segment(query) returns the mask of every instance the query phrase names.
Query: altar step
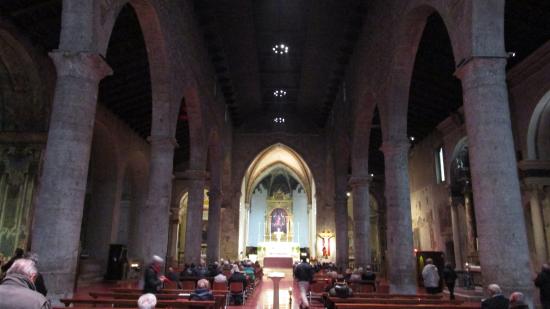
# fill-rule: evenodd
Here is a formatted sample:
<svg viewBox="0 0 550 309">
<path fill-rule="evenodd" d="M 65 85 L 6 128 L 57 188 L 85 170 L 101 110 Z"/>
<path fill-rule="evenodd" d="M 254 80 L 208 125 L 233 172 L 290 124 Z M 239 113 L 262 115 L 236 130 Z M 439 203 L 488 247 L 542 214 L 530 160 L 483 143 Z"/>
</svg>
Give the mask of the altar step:
<svg viewBox="0 0 550 309">
<path fill-rule="evenodd" d="M 293 268 L 293 258 L 291 257 L 264 257 L 263 262 L 264 269 L 265 268 Z"/>
</svg>

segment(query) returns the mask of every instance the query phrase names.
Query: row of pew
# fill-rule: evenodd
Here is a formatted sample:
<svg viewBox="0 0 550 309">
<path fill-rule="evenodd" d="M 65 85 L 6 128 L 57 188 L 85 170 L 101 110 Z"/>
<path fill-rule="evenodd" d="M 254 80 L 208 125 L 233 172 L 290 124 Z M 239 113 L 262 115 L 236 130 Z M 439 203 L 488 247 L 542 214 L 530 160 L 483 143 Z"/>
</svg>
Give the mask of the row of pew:
<svg viewBox="0 0 550 309">
<path fill-rule="evenodd" d="M 192 301 L 188 299 L 190 295 L 195 289 L 173 289 L 167 288 L 161 289 L 157 295 L 157 308 L 178 308 L 201 309 L 222 309 L 226 307 L 232 294 L 241 293 L 244 299 L 252 294 L 258 281 L 250 283 L 244 290 L 242 283 L 226 285 L 221 290 L 219 284 L 212 291 L 215 301 Z M 136 308 L 138 298 L 143 294 L 141 289 L 133 288 L 113 288 L 107 291 L 89 292 L 89 297 L 76 297 L 59 300 L 67 307 L 74 306 L 71 308 L 88 308 L 92 306 L 96 308 Z M 57 309 L 61 309 L 64 307 L 58 307 Z"/>
<path fill-rule="evenodd" d="M 353 295 L 347 298 L 331 297 L 327 291 L 332 282 L 330 278 L 317 275 L 310 287 L 310 302 L 314 307 L 320 303 L 324 308 L 333 309 L 409 309 L 413 308 L 424 309 L 438 308 L 439 309 L 480 309 L 480 303 L 466 302 L 462 300 L 451 300 L 443 297 L 443 294 L 415 294 L 411 295 L 407 294 L 389 294 L 389 287 L 386 285 L 380 285 L 378 281 L 374 288 L 372 282 L 355 282 L 349 284 L 353 291 Z"/>
</svg>

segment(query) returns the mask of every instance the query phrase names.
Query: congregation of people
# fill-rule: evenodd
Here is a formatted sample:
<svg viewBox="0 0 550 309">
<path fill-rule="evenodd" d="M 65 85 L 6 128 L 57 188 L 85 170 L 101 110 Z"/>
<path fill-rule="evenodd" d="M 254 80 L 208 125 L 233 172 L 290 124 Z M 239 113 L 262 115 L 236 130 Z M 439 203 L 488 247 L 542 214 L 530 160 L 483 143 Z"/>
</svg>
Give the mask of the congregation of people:
<svg viewBox="0 0 550 309">
<path fill-rule="evenodd" d="M 199 264 L 185 264 L 181 271 L 171 267 L 165 268 L 165 262 L 160 256 L 153 256 L 150 263 L 144 268 L 142 284 L 142 294 L 137 303 L 140 309 L 154 309 L 157 301 L 156 295 L 164 288 L 185 289 L 183 282 L 193 282 L 193 291 L 188 295 L 189 300 L 200 301 L 214 300 L 213 285 L 228 290 L 231 283 L 242 283 L 242 293 L 230 293 L 230 304 L 242 305 L 247 291 L 262 281 L 263 269 L 259 262 L 253 262 L 249 260 L 239 261 L 220 260 L 209 264 L 203 261 Z M 16 308 L 51 308 L 45 283 L 38 269 L 38 256 L 29 252 L 25 254 L 22 249 L 17 249 L 12 258 L 2 265 L 2 279 L 0 285 L 1 308 L 9 309 Z M 372 266 L 342 269 L 338 269 L 335 264 L 314 262 L 305 259 L 294 265 L 293 274 L 300 290 L 299 299 L 300 308 L 310 308 L 309 296 L 311 283 L 315 281 L 316 276 L 322 275 L 328 282 L 324 291 L 332 297 L 346 298 L 353 296 L 353 284 L 358 283 L 372 286 L 371 291 L 376 292 L 380 282 Z M 450 300 L 457 299 L 454 292 L 458 274 L 449 262 L 440 271 L 431 258 L 426 260 L 421 272 L 424 289 L 427 294 L 441 294 L 447 288 Z M 491 284 L 486 287 L 487 297 L 481 301 L 481 309 L 520 309 L 529 308 L 522 292 L 513 292 L 506 298 L 498 284 Z M 550 265 L 544 264 L 534 280 L 534 284 L 540 291 L 540 302 L 543 309 L 550 309 Z"/>
<path fill-rule="evenodd" d="M 154 294 L 159 292 L 163 288 L 169 286 L 173 286 L 179 289 L 183 288 L 183 282 L 193 282 L 196 287 L 194 291 L 189 297 L 190 300 L 214 300 L 210 284 L 221 286 L 227 289 L 231 283 L 242 283 L 242 291 L 232 291 L 231 302 L 237 305 L 243 304 L 244 293 L 257 284 L 257 279 L 261 280 L 263 274 L 263 270 L 259 262 L 253 262 L 248 260 L 237 262 L 232 262 L 228 260 L 223 260 L 208 264 L 203 261 L 198 265 L 192 264 L 185 264 L 183 269 L 179 272 L 172 267 L 168 267 L 166 274 L 164 276 L 161 270 L 163 266 L 164 260 L 158 256 L 154 255 L 152 261 L 146 268 L 144 272 L 143 289 L 143 294 Z"/>
</svg>

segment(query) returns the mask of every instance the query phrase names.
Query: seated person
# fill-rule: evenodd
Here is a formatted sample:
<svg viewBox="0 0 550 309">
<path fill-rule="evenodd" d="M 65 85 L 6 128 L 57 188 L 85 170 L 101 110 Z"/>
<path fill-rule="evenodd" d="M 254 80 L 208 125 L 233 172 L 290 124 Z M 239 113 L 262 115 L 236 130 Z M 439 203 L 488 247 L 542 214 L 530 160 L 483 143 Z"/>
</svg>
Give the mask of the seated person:
<svg viewBox="0 0 550 309">
<path fill-rule="evenodd" d="M 529 307 L 525 302 L 524 298 L 524 294 L 520 292 L 513 292 L 510 296 L 509 309 L 529 309 Z"/>
<path fill-rule="evenodd" d="M 249 262 L 245 264 L 244 268 L 244 272 L 252 282 L 256 281 L 255 280 L 255 272 L 251 262 Z"/>
<path fill-rule="evenodd" d="M 243 293 L 245 289 L 246 291 L 247 281 L 246 276 L 240 270 L 238 265 L 234 265 L 232 271 L 233 273 L 229 279 L 229 283 L 236 282 L 242 282 L 243 284 Z M 235 304 L 239 305 L 243 303 L 243 300 L 242 295 L 232 295 L 232 298 Z"/>
<path fill-rule="evenodd" d="M 481 309 L 500 309 L 500 308 L 504 309 L 509 307 L 509 301 L 502 293 L 500 287 L 496 284 L 490 284 L 487 289 L 489 293 L 490 297 L 481 301 Z"/>
<path fill-rule="evenodd" d="M 181 289 L 181 283 L 180 283 L 178 274 L 174 269 L 173 267 L 169 267 L 166 276 L 171 282 L 175 282 L 177 284 L 177 288 L 180 289 Z"/>
<path fill-rule="evenodd" d="M 365 281 L 375 281 L 376 279 L 376 274 L 372 271 L 372 267 L 371 265 L 367 265 L 365 270 L 362 275 L 362 280 Z"/>
<path fill-rule="evenodd" d="M 201 264 L 197 267 L 195 269 L 194 276 L 200 278 L 205 278 L 209 276 L 209 270 L 205 262 L 201 260 Z"/>
<path fill-rule="evenodd" d="M 154 294 L 148 293 L 140 296 L 137 303 L 139 309 L 154 309 L 156 305 L 157 301 L 156 297 Z"/>
<path fill-rule="evenodd" d="M 195 269 L 196 267 L 194 263 L 190 264 L 185 264 L 184 269 L 180 274 L 180 278 L 193 277 L 195 276 Z"/>
<path fill-rule="evenodd" d="M 210 289 L 209 281 L 206 279 L 200 279 L 197 283 L 197 287 L 193 293 L 192 292 L 189 299 L 192 300 L 204 301 L 207 300 L 214 300 L 214 297 L 211 290 Z"/>
<path fill-rule="evenodd" d="M 353 272 L 351 268 L 346 268 L 344 275 L 344 280 L 349 281 L 350 281 L 351 276 Z"/>
<path fill-rule="evenodd" d="M 361 279 L 367 283 L 373 286 L 373 290 L 376 291 L 376 275 L 372 270 L 372 266 L 367 264 L 366 269 L 363 273 L 362 271 Z"/>
<path fill-rule="evenodd" d="M 362 280 L 362 275 L 363 269 L 361 268 L 357 269 L 355 269 L 351 275 L 349 281 L 352 282 L 358 282 Z"/>
<path fill-rule="evenodd" d="M 223 273 L 219 273 L 219 274 L 215 276 L 213 280 L 214 280 L 215 283 L 226 283 L 228 282 L 227 278 Z"/>
<path fill-rule="evenodd" d="M 334 285 L 329 291 L 329 295 L 334 297 L 345 298 L 350 297 L 354 294 L 353 293 L 352 289 L 349 287 L 344 279 L 344 276 L 340 275 L 339 275 Z"/>
</svg>

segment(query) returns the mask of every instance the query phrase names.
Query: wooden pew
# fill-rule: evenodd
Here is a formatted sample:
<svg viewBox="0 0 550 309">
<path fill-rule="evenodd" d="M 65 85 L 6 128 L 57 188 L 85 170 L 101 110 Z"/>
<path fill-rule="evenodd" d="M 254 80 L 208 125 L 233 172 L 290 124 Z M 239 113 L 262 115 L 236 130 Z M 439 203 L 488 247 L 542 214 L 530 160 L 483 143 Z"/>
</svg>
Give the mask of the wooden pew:
<svg viewBox="0 0 550 309">
<path fill-rule="evenodd" d="M 371 304 L 406 304 L 410 305 L 423 304 L 448 304 L 459 305 L 464 303 L 463 301 L 459 301 L 455 300 L 454 301 L 439 299 L 402 298 L 367 298 L 351 297 L 347 298 L 329 297 L 328 302 L 329 308 L 339 304 L 346 303 Z"/>
<path fill-rule="evenodd" d="M 356 293 L 354 292 L 352 297 L 369 298 L 404 298 L 425 299 L 443 299 L 443 294 L 397 294 L 375 293 Z"/>
<path fill-rule="evenodd" d="M 85 304 L 109 306 L 114 306 L 119 307 L 121 306 L 135 308 L 137 305 L 137 299 L 105 299 L 101 298 L 99 299 L 71 298 L 73 299 L 61 299 L 60 301 L 67 307 L 72 304 L 76 307 L 79 305 Z M 163 308 L 169 307 L 172 308 L 182 308 L 205 309 L 215 309 L 216 301 L 193 301 L 182 299 L 176 300 L 158 300 L 156 307 Z"/>
<path fill-rule="evenodd" d="M 139 294 L 143 294 L 143 293 L 142 289 L 134 288 L 113 288 L 108 291 L 110 291 L 114 293 L 128 293 Z M 186 293 L 190 293 L 194 292 L 194 290 L 186 289 L 161 289 L 157 294 L 175 294 Z M 226 290 L 212 290 L 213 294 L 222 293 L 227 293 L 228 289 Z"/>
<path fill-rule="evenodd" d="M 89 294 L 92 298 L 97 299 L 116 299 L 135 300 L 137 303 L 137 299 L 143 294 L 139 293 L 124 293 L 102 292 L 90 292 Z M 218 309 L 224 308 L 227 301 L 227 292 L 221 292 L 213 291 L 215 302 L 215 308 Z M 156 294 L 157 300 L 188 300 L 189 296 L 187 295 L 182 295 L 174 293 L 175 294 Z"/>
<path fill-rule="evenodd" d="M 414 305 L 408 304 L 364 304 L 342 303 L 336 304 L 336 309 L 479 309 L 481 304 L 462 304 L 458 305 L 452 304 L 418 304 Z"/>
</svg>

